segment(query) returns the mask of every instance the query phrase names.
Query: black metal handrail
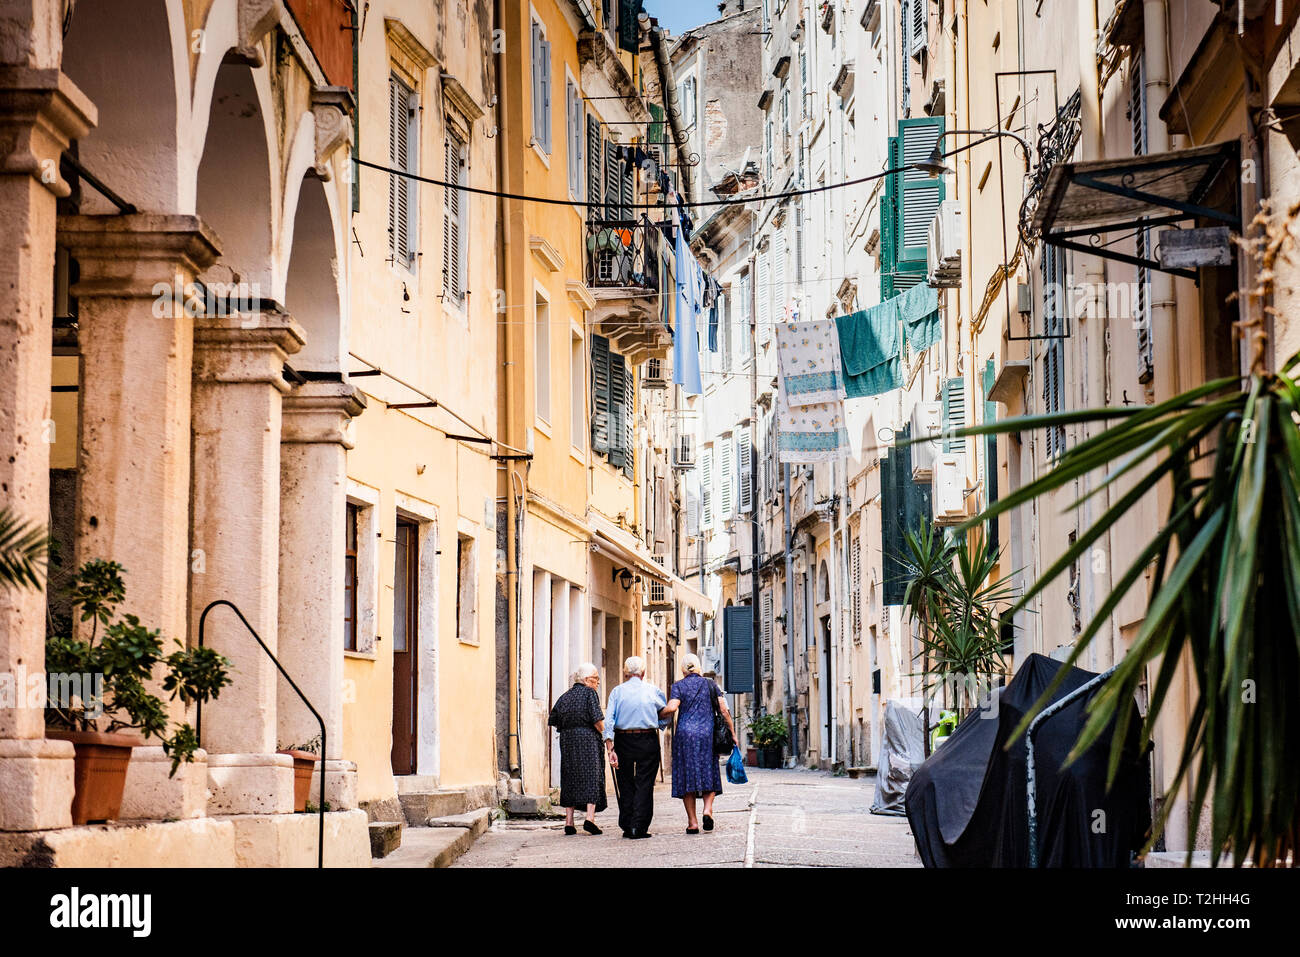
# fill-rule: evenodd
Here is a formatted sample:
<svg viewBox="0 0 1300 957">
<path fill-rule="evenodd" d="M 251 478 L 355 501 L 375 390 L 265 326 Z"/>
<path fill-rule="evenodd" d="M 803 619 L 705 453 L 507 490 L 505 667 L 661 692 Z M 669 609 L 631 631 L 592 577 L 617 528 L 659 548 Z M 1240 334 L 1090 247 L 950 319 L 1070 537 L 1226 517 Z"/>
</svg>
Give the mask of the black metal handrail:
<svg viewBox="0 0 1300 957">
<path fill-rule="evenodd" d="M 587 220 L 585 235 L 586 284 L 591 287 L 632 287 L 659 292 L 659 254 L 660 228 L 646 217 L 596 217 Z"/>
<path fill-rule="evenodd" d="M 215 608 L 223 605 L 229 607 L 234 612 L 250 634 L 271 660 L 279 672 L 317 720 L 321 733 L 318 849 L 318 868 L 324 868 L 325 792 L 327 746 L 326 725 L 321 715 L 291 677 L 236 605 L 226 599 L 217 599 L 208 604 L 201 613 L 198 629 L 198 647 L 204 647 L 204 634 L 207 615 Z M 202 744 L 202 700 L 197 704 L 196 723 L 196 735 Z"/>
</svg>

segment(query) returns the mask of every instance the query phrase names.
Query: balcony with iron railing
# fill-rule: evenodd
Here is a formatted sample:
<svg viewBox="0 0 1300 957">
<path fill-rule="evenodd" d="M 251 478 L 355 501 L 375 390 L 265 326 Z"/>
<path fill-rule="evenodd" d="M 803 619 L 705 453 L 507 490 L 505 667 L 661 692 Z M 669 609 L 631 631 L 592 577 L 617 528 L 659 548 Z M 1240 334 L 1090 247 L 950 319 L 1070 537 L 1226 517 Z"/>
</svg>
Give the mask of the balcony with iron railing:
<svg viewBox="0 0 1300 957">
<path fill-rule="evenodd" d="M 630 210 L 615 208 L 607 214 L 601 209 L 587 221 L 585 233 L 585 281 L 594 304 L 590 308 L 588 317 L 600 333 L 611 340 L 611 346 L 635 365 L 651 358 L 665 358 L 672 347 L 672 333 L 666 305 L 661 298 L 661 287 L 673 285 L 672 273 L 664 274 L 663 235 L 659 227 L 645 215 L 635 218 Z"/>
</svg>

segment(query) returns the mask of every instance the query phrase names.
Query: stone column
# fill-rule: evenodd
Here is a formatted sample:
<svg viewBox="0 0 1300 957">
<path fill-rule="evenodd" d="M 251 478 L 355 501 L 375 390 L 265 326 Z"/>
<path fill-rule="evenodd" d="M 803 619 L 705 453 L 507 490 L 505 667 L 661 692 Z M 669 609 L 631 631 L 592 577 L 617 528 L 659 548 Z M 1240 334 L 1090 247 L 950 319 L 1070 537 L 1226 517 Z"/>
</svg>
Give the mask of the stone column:
<svg viewBox="0 0 1300 957">
<path fill-rule="evenodd" d="M 215 236 L 194 216 L 140 214 L 66 217 L 59 221 L 58 238 L 79 264 L 79 282 L 71 290 L 78 300 L 80 357 L 79 442 L 75 564 L 102 558 L 121 563 L 127 592 L 122 611 L 137 615 L 146 627 L 160 629 L 168 654 L 174 640 L 187 640 L 188 608 L 191 381 L 193 320 L 186 310 L 186 287 L 220 255 Z M 206 766 L 201 753 L 171 776 L 171 762 L 156 742 L 133 752 L 123 803 L 122 818 L 184 819 L 202 815 L 206 800 Z M 173 722 L 187 720 L 182 705 L 168 700 L 156 681 L 152 690 L 166 701 Z"/>
<path fill-rule="evenodd" d="M 49 430 L 52 338 L 52 278 L 54 266 L 56 200 L 71 190 L 58 174 L 59 157 L 70 141 L 83 137 L 97 120 L 93 104 L 57 69 L 41 69 L 0 65 L 0 263 L 0 502 L 19 518 L 45 525 L 49 514 Z M 44 739 L 43 700 L 28 708 L 27 690 L 44 683 L 45 588 L 0 587 L 0 831 L 70 827 L 73 786 L 72 745 Z M 0 43 L 0 53 L 11 60 L 11 41 L 22 38 L 10 33 Z"/>
<path fill-rule="evenodd" d="M 289 674 L 323 717 L 327 729 L 326 798 L 333 810 L 356 807 L 356 765 L 341 759 L 342 749 L 346 468 L 346 452 L 353 447 L 347 426 L 365 407 L 364 395 L 345 382 L 308 381 L 283 398 L 280 475 L 279 607 L 279 657 Z M 320 736 L 319 723 L 285 681 L 278 682 L 277 720 L 280 743 L 299 746 Z M 319 777 L 312 785 L 312 802 L 318 800 Z"/>
<path fill-rule="evenodd" d="M 301 328 L 284 312 L 268 311 L 263 313 L 200 318 L 195 324 L 193 386 L 192 548 L 197 552 L 191 573 L 191 623 L 196 635 L 202 611 L 214 600 L 232 601 L 273 653 L 277 651 L 279 541 L 280 531 L 280 452 L 282 397 L 290 388 L 282 376 L 284 363 L 305 341 Z M 278 671 L 230 607 L 217 607 L 208 617 L 204 642 L 232 659 L 232 680 L 218 700 L 203 707 L 201 735 L 208 757 L 211 814 L 284 813 L 292 811 L 292 760 L 276 753 Z"/>
</svg>

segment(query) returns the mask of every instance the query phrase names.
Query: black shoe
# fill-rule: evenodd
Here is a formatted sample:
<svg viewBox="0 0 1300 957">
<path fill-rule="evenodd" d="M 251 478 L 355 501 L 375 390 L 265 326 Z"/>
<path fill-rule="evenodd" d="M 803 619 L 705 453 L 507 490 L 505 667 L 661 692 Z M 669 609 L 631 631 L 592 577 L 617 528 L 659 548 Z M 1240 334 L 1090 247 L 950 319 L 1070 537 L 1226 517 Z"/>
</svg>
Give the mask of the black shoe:
<svg viewBox="0 0 1300 957">
<path fill-rule="evenodd" d="M 647 839 L 652 837 L 653 835 L 648 832 L 639 832 L 634 830 L 631 836 L 633 840 L 634 839 Z"/>
<path fill-rule="evenodd" d="M 566 825 L 564 828 L 564 832 L 566 836 L 571 836 L 576 835 L 577 831 L 575 826 L 570 825 Z"/>
<path fill-rule="evenodd" d="M 634 836 L 634 832 L 630 829 L 622 829 L 622 838 L 631 838 Z"/>
<path fill-rule="evenodd" d="M 584 821 L 583 828 L 587 833 L 594 835 L 599 835 L 603 833 L 601 829 L 592 821 Z"/>
<path fill-rule="evenodd" d="M 709 814 L 703 814 L 703 827 L 705 831 L 712 831 L 714 826 L 714 820 Z"/>
<path fill-rule="evenodd" d="M 700 832 L 699 828 L 693 828 L 689 827 L 685 830 L 688 835 L 692 835 L 699 834 Z"/>
</svg>

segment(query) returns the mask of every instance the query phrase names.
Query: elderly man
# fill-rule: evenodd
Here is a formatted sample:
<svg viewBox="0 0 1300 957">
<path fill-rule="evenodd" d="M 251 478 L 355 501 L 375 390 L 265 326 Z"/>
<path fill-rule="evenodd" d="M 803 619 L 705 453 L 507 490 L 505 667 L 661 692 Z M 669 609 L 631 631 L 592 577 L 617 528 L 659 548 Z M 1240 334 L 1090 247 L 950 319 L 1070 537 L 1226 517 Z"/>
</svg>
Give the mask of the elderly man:
<svg viewBox="0 0 1300 957">
<path fill-rule="evenodd" d="M 613 689 L 609 695 L 604 733 L 605 743 L 616 778 L 619 807 L 619 825 L 625 838 L 641 839 L 650 838 L 649 827 L 653 813 L 653 789 L 660 762 L 658 729 L 662 726 L 661 711 L 668 705 L 663 690 L 643 682 L 646 664 L 640 656 L 631 656 L 624 661 L 624 682 Z"/>
</svg>

